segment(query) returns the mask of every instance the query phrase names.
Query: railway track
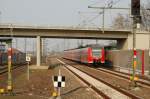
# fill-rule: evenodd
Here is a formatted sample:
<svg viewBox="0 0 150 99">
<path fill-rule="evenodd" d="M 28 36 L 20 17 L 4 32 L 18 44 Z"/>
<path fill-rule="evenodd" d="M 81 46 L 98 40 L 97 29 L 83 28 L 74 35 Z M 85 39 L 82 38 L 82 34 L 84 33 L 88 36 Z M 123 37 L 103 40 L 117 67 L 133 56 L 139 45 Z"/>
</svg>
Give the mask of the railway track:
<svg viewBox="0 0 150 99">
<path fill-rule="evenodd" d="M 93 75 L 88 72 L 83 70 L 83 69 L 78 68 L 71 65 L 69 65 L 65 63 L 60 60 L 57 61 L 59 61 L 69 70 L 74 74 L 77 76 L 87 84 L 101 96 L 105 99 L 115 98 L 116 99 L 142 99 L 142 98 L 138 96 L 126 91 L 126 90 L 118 88 L 118 87 L 112 85 L 106 81 L 103 80 Z"/>
<path fill-rule="evenodd" d="M 84 65 L 81 66 L 86 66 L 88 68 L 95 69 L 93 70 L 99 71 L 104 73 L 111 74 L 113 75 L 127 80 L 130 81 L 130 74 L 121 72 L 113 71 L 115 70 L 110 69 L 106 68 L 108 69 L 102 68 L 96 68 L 89 66 L 88 66 L 84 64 Z M 150 88 L 150 81 L 144 77 L 145 78 L 139 77 L 139 80 L 136 81 L 139 86 L 148 87 Z M 137 74 L 137 76 L 138 76 L 138 75 Z"/>
<path fill-rule="evenodd" d="M 123 72 L 116 70 L 108 68 L 100 67 L 99 69 L 103 70 L 107 72 L 108 71 L 112 72 L 123 75 L 130 76 L 131 74 L 124 72 Z M 150 77 L 149 79 L 148 77 L 138 74 L 137 75 L 140 79 L 150 81 Z M 117 68 L 119 68 L 118 66 Z"/>
<path fill-rule="evenodd" d="M 85 65 L 86 67 L 91 68 L 97 71 L 103 72 L 109 74 L 111 74 L 117 76 L 121 78 L 123 78 L 127 80 L 130 80 L 130 74 L 121 72 L 118 72 L 110 69 L 100 68 L 95 68 Z M 141 86 L 142 86 L 145 85 L 143 86 L 147 85 L 145 86 L 150 87 L 150 81 L 144 78 L 139 77 L 139 80 L 136 81 L 138 85 L 139 84 Z M 137 76 L 138 76 L 138 75 L 137 74 Z"/>
<path fill-rule="evenodd" d="M 4 69 L 0 69 L 0 88 L 6 88 L 8 80 L 8 70 L 6 69 L 8 69 L 6 65 L 5 67 L 2 68 Z M 14 80 L 14 79 L 22 73 L 24 73 L 24 72 L 26 69 L 26 65 L 20 65 L 18 66 L 14 66 L 12 69 L 11 75 L 12 79 L 12 83 Z"/>
<path fill-rule="evenodd" d="M 8 72 L 8 67 L 7 66 L 3 66 L 1 67 L 0 68 L 0 75 L 4 74 Z M 14 65 L 16 66 L 12 66 L 12 70 L 19 68 L 25 65 Z"/>
<path fill-rule="evenodd" d="M 136 75 L 141 79 L 145 80 L 150 81 L 150 78 L 145 76 L 143 76 L 139 74 Z M 114 72 L 121 73 L 125 75 L 126 75 L 130 76 L 131 74 L 119 71 L 114 71 L 113 69 Z"/>
<path fill-rule="evenodd" d="M 130 75 L 126 73 L 119 72 L 111 70 L 109 70 L 101 68 L 95 69 L 97 68 L 93 68 L 93 69 L 107 73 L 120 77 L 125 79 L 130 80 Z M 143 84 L 148 86 L 149 88 L 150 86 L 150 81 L 145 79 L 139 78 L 140 79 L 136 82 L 139 84 Z"/>
</svg>

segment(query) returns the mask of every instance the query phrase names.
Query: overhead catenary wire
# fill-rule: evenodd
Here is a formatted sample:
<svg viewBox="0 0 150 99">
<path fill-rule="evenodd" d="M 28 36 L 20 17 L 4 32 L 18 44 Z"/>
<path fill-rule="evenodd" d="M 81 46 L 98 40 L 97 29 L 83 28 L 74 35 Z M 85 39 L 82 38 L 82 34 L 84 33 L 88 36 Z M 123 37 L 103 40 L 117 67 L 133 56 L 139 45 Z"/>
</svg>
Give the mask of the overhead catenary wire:
<svg viewBox="0 0 150 99">
<path fill-rule="evenodd" d="M 91 22 L 93 21 L 99 17 L 101 13 L 102 15 L 102 12 L 79 12 L 80 18 L 83 18 L 85 20 L 81 20 L 83 21 L 77 26 L 87 26 L 89 24 L 94 24 L 92 25 L 99 27 L 95 24 Z M 93 13 L 97 15 L 95 16 L 91 18 L 92 17 L 88 17 L 86 16 L 90 14 Z"/>
<path fill-rule="evenodd" d="M 96 2 L 94 1 L 96 0 L 92 1 L 93 2 L 95 2 L 89 5 L 91 6 L 104 2 L 102 1 L 96 1 Z"/>
</svg>

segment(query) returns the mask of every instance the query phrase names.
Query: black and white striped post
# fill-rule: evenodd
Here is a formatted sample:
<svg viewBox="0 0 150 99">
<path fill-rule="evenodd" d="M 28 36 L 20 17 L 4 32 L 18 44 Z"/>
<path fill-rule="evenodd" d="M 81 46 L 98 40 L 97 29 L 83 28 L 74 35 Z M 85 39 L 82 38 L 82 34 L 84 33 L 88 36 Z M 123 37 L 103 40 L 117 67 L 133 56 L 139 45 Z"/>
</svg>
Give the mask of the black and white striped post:
<svg viewBox="0 0 150 99">
<path fill-rule="evenodd" d="M 57 90 L 56 94 L 54 91 L 53 96 L 57 96 L 60 97 L 60 92 L 61 94 L 60 89 L 60 88 L 64 88 L 65 86 L 65 76 L 61 76 L 61 71 L 59 69 L 59 75 L 58 76 L 54 76 L 53 79 L 54 88 L 58 89 Z"/>
</svg>

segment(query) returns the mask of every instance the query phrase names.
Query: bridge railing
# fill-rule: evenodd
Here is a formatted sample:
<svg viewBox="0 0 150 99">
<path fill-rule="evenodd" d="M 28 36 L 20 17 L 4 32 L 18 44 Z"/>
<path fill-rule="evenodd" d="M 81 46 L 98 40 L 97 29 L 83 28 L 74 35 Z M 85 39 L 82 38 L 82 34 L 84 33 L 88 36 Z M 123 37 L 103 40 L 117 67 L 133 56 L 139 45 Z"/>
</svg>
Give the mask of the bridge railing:
<svg viewBox="0 0 150 99">
<path fill-rule="evenodd" d="M 89 26 L 84 27 L 74 26 L 54 26 L 44 25 L 46 26 L 42 25 L 43 26 L 37 25 L 29 25 L 15 24 L 0 24 L 0 28 L 23 28 L 27 29 L 25 28 L 34 29 L 63 29 L 78 30 L 97 30 L 104 31 L 102 30 L 107 31 L 132 31 L 132 28 L 128 28 L 127 26 L 127 28 L 123 28 L 109 27 L 105 27 L 104 30 L 101 26 L 100 28 L 94 27 L 89 27 L 91 26 L 87 27 Z M 143 28 L 138 29 L 141 31 L 147 31 L 147 29 Z"/>
</svg>

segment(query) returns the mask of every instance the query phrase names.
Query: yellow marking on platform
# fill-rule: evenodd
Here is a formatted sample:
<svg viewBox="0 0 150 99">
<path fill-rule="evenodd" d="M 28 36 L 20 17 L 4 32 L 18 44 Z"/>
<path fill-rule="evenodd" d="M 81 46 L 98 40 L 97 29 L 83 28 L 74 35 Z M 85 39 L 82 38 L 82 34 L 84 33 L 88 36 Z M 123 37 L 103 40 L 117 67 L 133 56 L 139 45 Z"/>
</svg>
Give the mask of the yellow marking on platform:
<svg viewBox="0 0 150 99">
<path fill-rule="evenodd" d="M 0 89 L 0 94 L 3 94 L 4 93 L 4 89 Z"/>
<path fill-rule="evenodd" d="M 56 97 L 57 95 L 57 93 L 55 92 L 53 92 L 52 96 Z"/>
</svg>

